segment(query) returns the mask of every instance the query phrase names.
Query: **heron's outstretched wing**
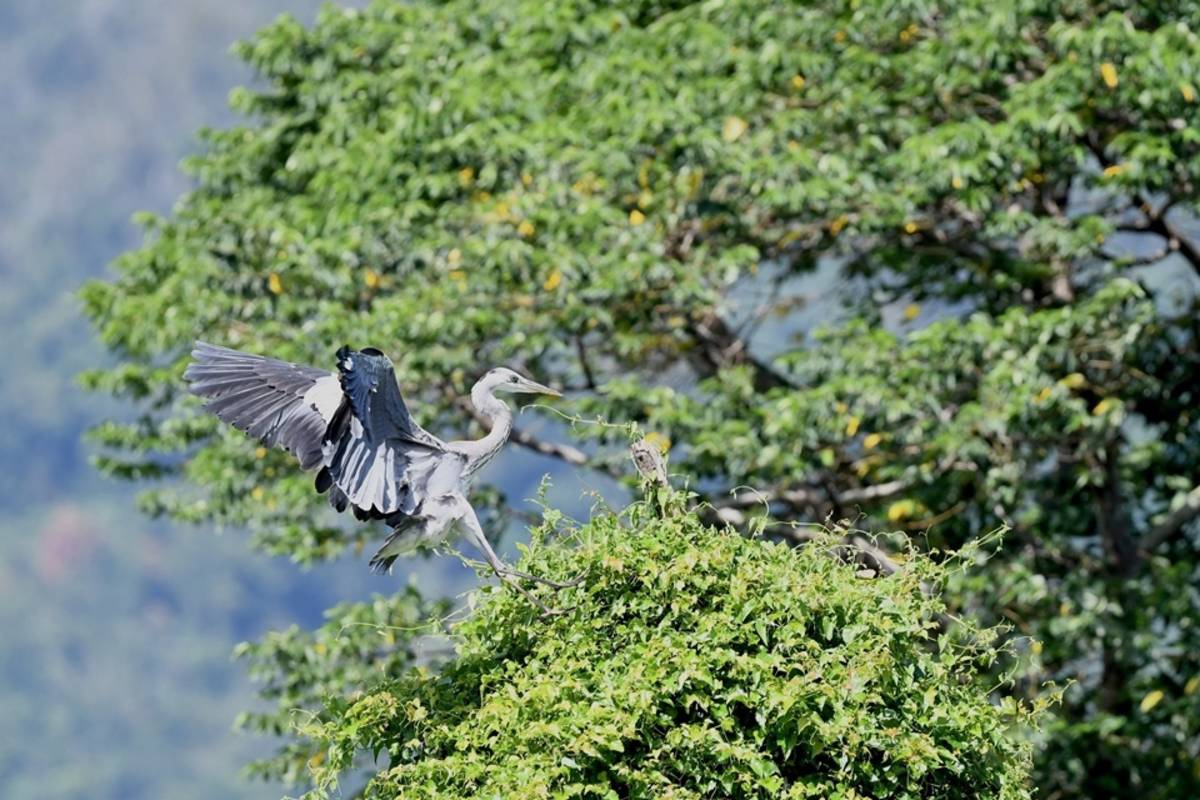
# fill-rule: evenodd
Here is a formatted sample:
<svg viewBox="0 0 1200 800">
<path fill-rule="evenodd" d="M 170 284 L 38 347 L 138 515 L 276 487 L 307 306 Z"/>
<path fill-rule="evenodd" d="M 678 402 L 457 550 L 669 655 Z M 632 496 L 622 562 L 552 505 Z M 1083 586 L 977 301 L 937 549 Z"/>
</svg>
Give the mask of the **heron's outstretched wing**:
<svg viewBox="0 0 1200 800">
<path fill-rule="evenodd" d="M 205 408 L 224 421 L 271 446 L 278 444 L 297 456 L 303 469 L 310 469 L 322 464 L 325 433 L 342 399 L 342 390 L 337 375 L 323 370 L 204 343 L 198 341 L 192 353 L 193 361 L 184 372 L 192 393 L 206 399 Z"/>
<path fill-rule="evenodd" d="M 448 450 L 445 443 L 416 424 L 403 399 L 390 360 L 374 347 L 356 351 L 344 347 L 338 351 L 338 364 L 344 400 L 328 426 L 324 444 L 324 467 L 317 477 L 317 491 L 330 491 L 330 502 L 340 511 L 351 506 L 359 518 L 382 518 L 394 525 L 406 516 L 416 514 L 425 498 L 456 490 L 466 457 Z"/>
</svg>

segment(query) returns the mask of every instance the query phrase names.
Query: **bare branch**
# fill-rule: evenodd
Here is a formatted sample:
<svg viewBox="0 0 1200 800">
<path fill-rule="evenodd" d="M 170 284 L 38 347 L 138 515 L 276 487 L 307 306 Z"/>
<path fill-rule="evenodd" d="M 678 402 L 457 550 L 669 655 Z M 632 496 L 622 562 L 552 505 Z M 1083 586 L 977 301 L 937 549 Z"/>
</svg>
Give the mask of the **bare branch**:
<svg viewBox="0 0 1200 800">
<path fill-rule="evenodd" d="M 906 481 L 897 480 L 870 486 L 848 489 L 833 496 L 829 487 L 796 487 L 791 489 L 762 491 L 747 489 L 737 489 L 726 498 L 713 501 L 706 507 L 705 516 L 711 520 L 741 528 L 748 522 L 745 510 L 758 506 L 769 509 L 772 504 L 779 503 L 787 506 L 792 512 L 807 511 L 810 518 L 818 519 L 830 516 L 830 506 L 839 508 L 847 504 L 865 503 L 885 499 L 907 490 L 912 484 Z"/>
<path fill-rule="evenodd" d="M 510 440 L 521 446 L 541 454 L 556 457 L 573 466 L 589 466 L 589 459 L 584 452 L 570 445 L 549 442 L 542 440 L 523 430 L 513 429 Z"/>
<path fill-rule="evenodd" d="M 585 343 L 583 334 L 578 334 L 574 337 L 579 361 L 585 380 L 586 387 L 590 390 L 595 390 L 598 385 L 593 371 L 590 365 L 588 350 Z"/>
<path fill-rule="evenodd" d="M 771 366 L 751 355 L 746 340 L 738 337 L 718 315 L 711 313 L 706 317 L 691 323 L 688 329 L 692 337 L 700 346 L 700 354 L 704 366 L 713 371 L 729 366 L 748 365 L 754 369 L 754 387 L 756 391 L 763 392 L 777 388 L 794 386 L 790 380 Z"/>
<path fill-rule="evenodd" d="M 1186 524 L 1200 515 L 1200 486 L 1196 486 L 1186 495 L 1184 503 L 1177 509 L 1166 516 L 1163 521 L 1145 535 L 1142 539 L 1140 549 L 1145 553 L 1151 553 L 1164 543 L 1180 533 Z"/>
</svg>

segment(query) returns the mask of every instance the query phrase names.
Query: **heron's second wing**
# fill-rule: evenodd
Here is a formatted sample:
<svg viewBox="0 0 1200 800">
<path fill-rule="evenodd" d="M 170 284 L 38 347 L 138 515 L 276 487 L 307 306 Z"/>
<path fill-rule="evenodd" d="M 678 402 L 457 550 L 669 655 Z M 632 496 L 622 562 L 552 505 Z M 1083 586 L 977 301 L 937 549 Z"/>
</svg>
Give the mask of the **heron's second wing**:
<svg viewBox="0 0 1200 800">
<path fill-rule="evenodd" d="M 193 360 L 185 372 L 192 393 L 207 399 L 205 409 L 271 447 L 279 444 L 297 456 L 303 469 L 310 469 L 321 464 L 326 430 L 342 399 L 342 390 L 336 374 L 317 369 L 204 343 L 198 341 L 192 354 Z"/>
<path fill-rule="evenodd" d="M 406 440 L 440 450 L 446 449 L 444 442 L 421 428 L 413 419 L 401 393 L 391 361 L 379 349 L 367 348 L 356 351 L 344 346 L 336 353 L 341 385 L 351 414 L 362 424 L 364 436 L 373 442 L 391 438 Z"/>
<path fill-rule="evenodd" d="M 319 491 L 330 491 L 330 503 L 340 512 L 351 506 L 360 518 L 382 518 L 393 524 L 403 516 L 417 514 L 425 498 L 441 496 L 456 490 L 466 459 L 462 454 L 447 450 L 441 441 L 417 427 L 412 435 L 369 436 L 366 428 L 352 409 L 352 400 L 348 391 L 347 396 L 329 426 L 325 443 L 324 467 L 317 476 L 316 487 Z"/>
</svg>

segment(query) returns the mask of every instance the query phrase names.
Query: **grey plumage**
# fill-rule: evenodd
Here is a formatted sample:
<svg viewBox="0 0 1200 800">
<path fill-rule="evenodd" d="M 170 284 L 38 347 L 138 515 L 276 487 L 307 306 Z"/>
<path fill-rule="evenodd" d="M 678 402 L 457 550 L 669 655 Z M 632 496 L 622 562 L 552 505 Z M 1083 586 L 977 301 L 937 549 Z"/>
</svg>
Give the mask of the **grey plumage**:
<svg viewBox="0 0 1200 800">
<path fill-rule="evenodd" d="M 388 571 L 400 553 L 447 538 L 458 525 L 483 552 L 494 571 L 505 580 L 530 579 L 556 586 L 565 585 L 517 572 L 500 561 L 492 549 L 466 496 L 471 478 L 500 451 L 512 431 L 512 410 L 494 394 L 503 391 L 557 395 L 555 391 L 504 368 L 490 370 L 472 389 L 471 398 L 480 414 L 491 423 L 491 431 L 480 440 L 444 442 L 415 423 L 400 391 L 391 361 L 376 348 L 338 350 L 336 373 L 198 342 L 185 375 L 192 393 L 206 399 L 205 409 L 269 446 L 280 445 L 297 456 L 303 469 L 317 469 L 316 490 L 329 493 L 330 504 L 340 512 L 350 508 L 359 520 L 382 519 L 394 530 L 370 561 L 375 571 Z"/>
<path fill-rule="evenodd" d="M 205 409 L 269 446 L 280 445 L 297 457 L 303 469 L 312 469 L 321 463 L 324 438 L 329 421 L 340 398 L 337 377 L 328 372 L 199 342 L 192 353 L 194 360 L 184 373 L 193 394 L 206 398 Z"/>
</svg>

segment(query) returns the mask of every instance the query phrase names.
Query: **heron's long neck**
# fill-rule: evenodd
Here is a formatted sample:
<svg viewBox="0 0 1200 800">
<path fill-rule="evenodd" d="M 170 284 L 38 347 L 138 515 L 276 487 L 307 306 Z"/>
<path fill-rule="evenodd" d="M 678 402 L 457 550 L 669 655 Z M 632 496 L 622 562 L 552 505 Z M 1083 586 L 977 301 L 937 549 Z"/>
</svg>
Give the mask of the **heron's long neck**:
<svg viewBox="0 0 1200 800">
<path fill-rule="evenodd" d="M 503 446 L 509 437 L 513 426 L 513 413 L 509 406 L 492 394 L 491 388 L 479 383 L 474 386 L 471 393 L 471 399 L 475 409 L 491 423 L 491 431 L 478 442 L 478 454 L 475 459 L 480 466 L 490 460 Z"/>
</svg>

